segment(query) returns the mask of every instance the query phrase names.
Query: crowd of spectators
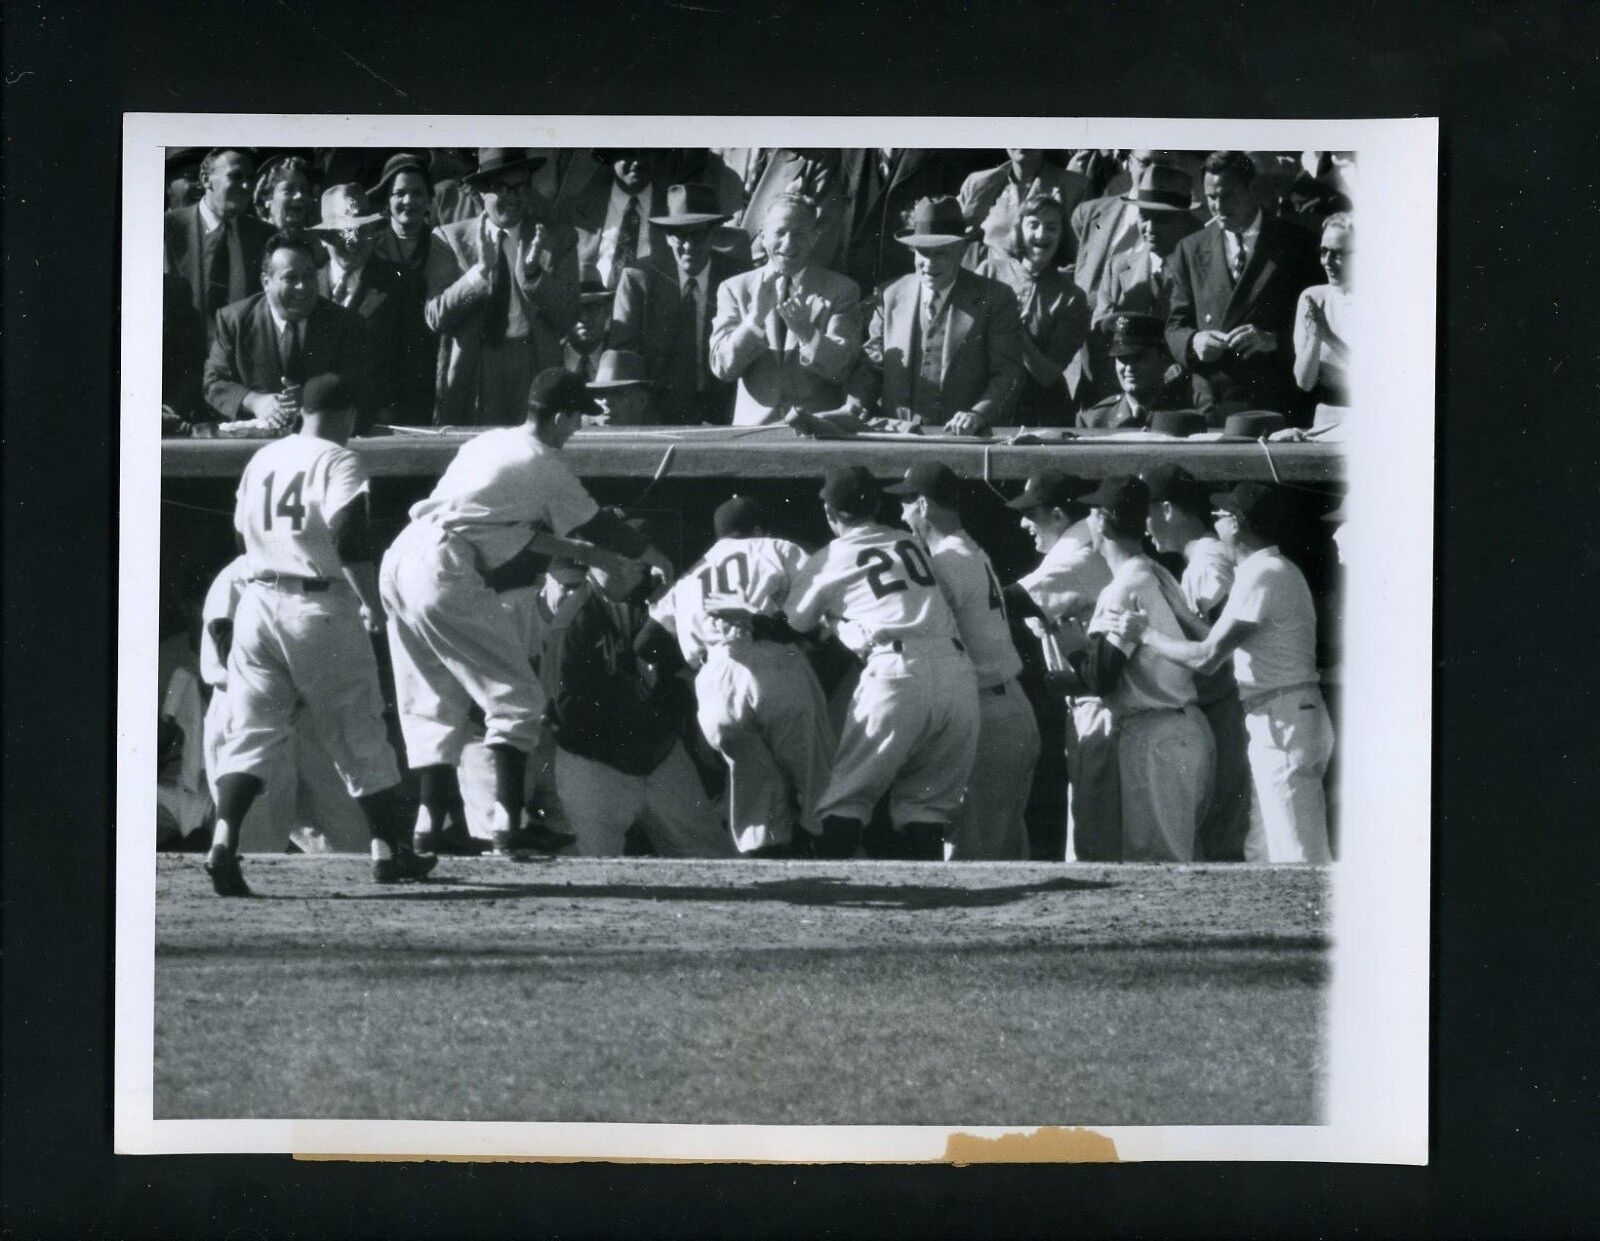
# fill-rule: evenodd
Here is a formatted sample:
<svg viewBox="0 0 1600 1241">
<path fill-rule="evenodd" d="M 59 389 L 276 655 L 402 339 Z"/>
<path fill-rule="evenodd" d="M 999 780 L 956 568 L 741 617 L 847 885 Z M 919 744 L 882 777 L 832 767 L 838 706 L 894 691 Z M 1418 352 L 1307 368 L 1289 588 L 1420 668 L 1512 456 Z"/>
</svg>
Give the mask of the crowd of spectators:
<svg viewBox="0 0 1600 1241">
<path fill-rule="evenodd" d="M 841 415 L 980 435 L 997 426 L 1172 430 L 1222 427 L 1231 413 L 1271 410 L 1294 433 L 1347 403 L 1355 164 L 1345 152 L 839 149 L 453 150 L 168 148 L 165 230 L 163 429 L 168 435 L 273 434 L 292 425 L 303 379 L 327 371 L 352 378 L 362 395 L 361 433 L 388 426 L 487 426 L 521 421 L 532 376 L 552 364 L 576 371 L 597 388 L 607 424 L 744 425 Z"/>
</svg>

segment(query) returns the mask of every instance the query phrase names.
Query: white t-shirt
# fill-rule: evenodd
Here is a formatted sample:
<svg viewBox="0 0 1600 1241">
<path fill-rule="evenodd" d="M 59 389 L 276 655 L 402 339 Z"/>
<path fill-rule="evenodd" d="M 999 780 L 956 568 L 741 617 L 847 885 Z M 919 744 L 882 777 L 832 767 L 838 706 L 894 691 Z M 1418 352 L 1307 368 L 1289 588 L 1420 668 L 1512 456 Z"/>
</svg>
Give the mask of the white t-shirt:
<svg viewBox="0 0 1600 1241">
<path fill-rule="evenodd" d="M 684 658 L 693 666 L 703 662 L 710 646 L 724 645 L 741 635 L 743 631 L 706 614 L 703 603 L 707 594 L 727 595 L 740 599 L 752 614 L 772 616 L 781 615 L 793 582 L 809 556 L 803 548 L 787 540 L 765 537 L 719 539 L 651 608 L 651 617 L 677 636 Z"/>
<path fill-rule="evenodd" d="M 1232 591 L 1217 623 L 1221 625 L 1229 618 L 1256 623 L 1256 630 L 1234 651 L 1233 662 L 1236 679 L 1243 697 L 1318 681 L 1315 658 L 1316 616 L 1312 597 L 1302 572 L 1274 546 L 1256 550 L 1237 564 Z"/>
<path fill-rule="evenodd" d="M 1064 617 L 1082 621 L 1092 613 L 1099 595 L 1110 582 L 1112 575 L 1103 558 L 1092 549 L 1086 521 L 1080 521 L 1069 528 L 1046 553 L 1036 569 L 1018 580 L 1049 621 L 1054 622 Z"/>
<path fill-rule="evenodd" d="M 211 631 L 212 622 L 222 620 L 233 621 L 243 591 L 250 578 L 250 571 L 245 557 L 240 555 L 227 565 L 209 587 L 202 608 L 202 627 L 199 649 L 199 665 L 202 678 L 209 685 L 219 688 L 226 687 L 227 661 L 219 650 Z"/>
<path fill-rule="evenodd" d="M 410 508 L 411 521 L 429 521 L 473 543 L 487 571 L 516 556 L 538 529 L 563 536 L 592 519 L 599 508 L 557 450 L 537 440 L 531 423 L 485 431 L 462 446 L 437 483 L 431 495 Z"/>
<path fill-rule="evenodd" d="M 1193 673 L 1140 644 L 1126 663 L 1116 686 L 1105 698 L 1114 715 L 1123 716 L 1146 710 L 1179 708 L 1197 702 Z M 1132 611 L 1136 605 L 1148 615 L 1150 628 L 1173 639 L 1186 640 L 1191 636 L 1180 626 L 1157 581 L 1154 565 L 1143 556 L 1130 558 L 1120 566 L 1098 598 L 1089 632 L 1100 631 L 1109 610 Z"/>
<path fill-rule="evenodd" d="M 1010 681 L 1021 672 L 1022 662 L 1014 645 L 1006 615 L 1001 588 L 988 557 L 964 530 L 947 535 L 933 534 L 928 541 L 934 572 L 955 615 L 958 631 L 973 664 L 980 690 Z"/>
<path fill-rule="evenodd" d="M 245 544 L 245 555 L 252 577 L 273 574 L 339 580 L 342 576 L 342 564 L 330 525 L 338 513 L 369 490 L 369 478 L 355 453 L 328 440 L 297 433 L 274 442 L 258 451 L 246 466 L 237 493 L 234 524 Z"/>
<path fill-rule="evenodd" d="M 792 627 L 804 633 L 824 621 L 832 623 L 839 639 L 857 655 L 865 655 L 872 647 L 894 640 L 957 639 L 956 621 L 938 583 L 927 551 L 909 532 L 873 523 L 853 528 L 810 557 L 796 574 L 785 610 Z"/>
<path fill-rule="evenodd" d="M 1203 618 L 1209 616 L 1212 609 L 1225 600 L 1232 588 L 1235 568 L 1232 556 L 1222 541 L 1212 537 L 1203 537 L 1188 544 L 1184 549 L 1186 562 L 1181 580 L 1183 594 L 1192 609 Z"/>
</svg>

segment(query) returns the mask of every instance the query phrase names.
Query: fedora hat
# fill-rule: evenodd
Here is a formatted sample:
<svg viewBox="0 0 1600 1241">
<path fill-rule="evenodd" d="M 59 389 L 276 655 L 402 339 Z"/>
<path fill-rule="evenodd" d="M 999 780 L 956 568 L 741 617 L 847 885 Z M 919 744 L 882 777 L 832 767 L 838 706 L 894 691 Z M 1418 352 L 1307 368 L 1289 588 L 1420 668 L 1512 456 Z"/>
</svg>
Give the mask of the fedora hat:
<svg viewBox="0 0 1600 1241">
<path fill-rule="evenodd" d="M 919 199 L 908 215 L 907 225 L 895 233 L 896 240 L 909 247 L 934 249 L 972 241 L 978 235 L 978 230 L 969 226 L 963 215 L 957 199 L 949 196 Z"/>
<path fill-rule="evenodd" d="M 581 305 L 596 304 L 602 302 L 611 303 L 614 299 L 614 291 L 607 288 L 598 276 L 586 275 L 579 282 L 579 300 Z"/>
<path fill-rule="evenodd" d="M 1128 193 L 1121 196 L 1122 200 L 1145 210 L 1171 212 L 1188 212 L 1200 206 L 1192 200 L 1193 181 L 1189 174 L 1180 169 L 1160 164 L 1150 164 L 1143 169 L 1139 181 Z"/>
<path fill-rule="evenodd" d="M 1210 428 L 1204 416 L 1196 410 L 1188 409 L 1170 409 L 1151 412 L 1149 429 L 1154 433 L 1183 437 L 1205 432 Z"/>
<path fill-rule="evenodd" d="M 370 210 L 366 192 L 360 187 L 351 183 L 329 186 L 321 195 L 321 221 L 310 226 L 309 232 L 338 233 L 364 230 L 383 223 L 385 216 Z"/>
<path fill-rule="evenodd" d="M 732 216 L 720 210 L 714 190 L 706 185 L 691 183 L 670 185 L 666 192 L 666 215 L 648 217 L 651 224 L 664 229 L 691 229 L 725 222 Z"/>
<path fill-rule="evenodd" d="M 547 161 L 546 157 L 530 155 L 526 148 L 480 148 L 478 154 L 478 165 L 475 170 L 465 175 L 462 179 L 467 186 L 478 187 L 500 173 L 525 169 L 531 173 L 542 167 Z"/>
<path fill-rule="evenodd" d="M 590 391 L 603 391 L 625 387 L 642 386 L 653 388 L 657 386 L 648 376 L 644 359 L 637 352 L 622 350 L 604 350 L 598 358 L 594 378 L 586 384 Z"/>
<path fill-rule="evenodd" d="M 1230 437 L 1234 436 L 1257 439 L 1283 429 L 1287 422 L 1282 414 L 1270 411 L 1248 411 L 1228 414 L 1224 426 L 1224 433 Z"/>
</svg>

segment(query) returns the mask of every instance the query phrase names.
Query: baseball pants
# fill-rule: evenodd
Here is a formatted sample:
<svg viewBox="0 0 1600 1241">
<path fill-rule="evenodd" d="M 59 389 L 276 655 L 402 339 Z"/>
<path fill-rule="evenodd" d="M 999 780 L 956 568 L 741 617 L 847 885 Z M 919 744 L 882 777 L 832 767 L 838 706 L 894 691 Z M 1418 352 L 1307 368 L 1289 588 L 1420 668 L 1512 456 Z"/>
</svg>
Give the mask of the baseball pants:
<svg viewBox="0 0 1600 1241">
<path fill-rule="evenodd" d="M 1065 745 L 1068 768 L 1067 861 L 1118 861 L 1122 854 L 1119 762 L 1114 720 L 1102 699 L 1095 697 L 1068 698 Z"/>
<path fill-rule="evenodd" d="M 1196 849 L 1198 861 L 1242 861 L 1244 856 L 1244 843 L 1249 831 L 1253 791 L 1244 713 L 1236 692 L 1230 692 L 1221 698 L 1200 705 L 1212 733 L 1216 752 L 1212 800 L 1201 822 Z"/>
<path fill-rule="evenodd" d="M 794 647 L 770 642 L 745 641 L 726 646 L 713 646 L 695 681 L 698 723 L 708 743 L 724 755 L 729 771 L 729 814 L 734 842 L 741 853 L 791 842 L 796 824 L 814 835 L 821 831 L 816 809 L 830 778 L 835 742 L 821 685 L 805 656 Z"/>
<path fill-rule="evenodd" d="M 252 582 L 244 592 L 237 611 L 228 668 L 227 719 L 217 751 L 215 775 L 248 774 L 265 781 L 293 738 L 298 712 L 305 713 L 351 797 L 362 797 L 393 786 L 400 780 L 396 760 L 385 728 L 377 662 L 352 589 L 340 582 L 321 592 L 307 593 L 298 586 Z"/>
<path fill-rule="evenodd" d="M 1215 748 L 1210 729 L 1197 705 L 1183 708 L 1142 711 L 1117 720 L 1117 747 L 1120 790 L 1123 860 L 1137 862 L 1186 862 L 1194 860 L 1198 824 L 1212 794 Z"/>
<path fill-rule="evenodd" d="M 622 856 L 627 832 L 636 821 L 644 826 L 659 854 L 671 857 L 726 857 L 734 855 L 732 838 L 706 793 L 684 746 L 679 742 L 649 775 L 632 775 L 558 747 L 556 754 L 555 782 L 569 830 L 577 836 L 573 851 L 584 856 Z"/>
<path fill-rule="evenodd" d="M 947 860 L 1025 860 L 1028 851 L 1025 812 L 1040 751 L 1040 733 L 1032 707 L 1015 679 L 978 691 L 979 729 L 976 756 L 964 798 L 945 849 Z"/>
<path fill-rule="evenodd" d="M 852 696 L 827 787 L 817 810 L 818 817 L 839 816 L 866 823 L 884 792 L 890 793 L 890 816 L 896 829 L 911 823 L 949 823 L 957 812 L 974 764 L 979 730 L 979 714 L 975 679 L 970 661 L 947 639 L 902 642 L 902 651 L 879 647 L 868 658 Z"/>
<path fill-rule="evenodd" d="M 1249 740 L 1248 753 L 1259 822 L 1259 839 L 1252 839 L 1246 854 L 1274 863 L 1325 863 L 1330 861 L 1323 778 L 1335 744 L 1331 725 L 1319 687 L 1310 685 L 1295 687 L 1250 700 L 1245 707 L 1245 725 Z"/>
<path fill-rule="evenodd" d="M 484 714 L 486 745 L 507 744 L 526 753 L 535 749 L 545 698 L 530 665 L 521 625 L 483 582 L 472 546 L 428 523 L 412 523 L 384 555 L 379 586 L 389 618 L 390 647 L 401 726 L 410 767 L 457 764 L 465 744 L 475 736 L 468 715 L 474 702 Z"/>
</svg>

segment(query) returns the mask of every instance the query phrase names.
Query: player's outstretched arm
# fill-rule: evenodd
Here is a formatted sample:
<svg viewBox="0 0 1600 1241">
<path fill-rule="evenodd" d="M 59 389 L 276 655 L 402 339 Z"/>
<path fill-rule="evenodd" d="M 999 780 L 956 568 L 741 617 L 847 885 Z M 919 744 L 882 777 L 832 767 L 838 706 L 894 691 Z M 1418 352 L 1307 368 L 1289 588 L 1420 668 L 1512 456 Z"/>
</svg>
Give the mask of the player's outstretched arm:
<svg viewBox="0 0 1600 1241">
<path fill-rule="evenodd" d="M 1193 641 L 1171 637 L 1152 628 L 1145 630 L 1143 643 L 1160 656 L 1191 670 L 1205 674 L 1217 670 L 1254 631 L 1257 624 L 1224 615 L 1205 638 Z"/>
</svg>

